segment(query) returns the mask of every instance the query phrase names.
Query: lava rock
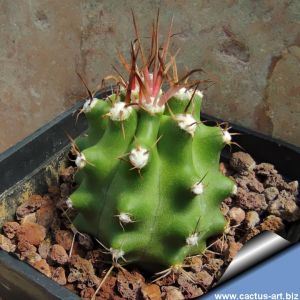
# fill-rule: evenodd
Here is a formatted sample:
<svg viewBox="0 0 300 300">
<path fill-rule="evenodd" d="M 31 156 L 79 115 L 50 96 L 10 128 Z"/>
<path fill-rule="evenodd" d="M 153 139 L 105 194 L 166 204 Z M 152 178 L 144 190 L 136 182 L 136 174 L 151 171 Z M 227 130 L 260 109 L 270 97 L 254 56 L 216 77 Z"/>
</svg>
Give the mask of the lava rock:
<svg viewBox="0 0 300 300">
<path fill-rule="evenodd" d="M 51 243 L 49 239 L 44 239 L 46 240 L 43 240 L 40 244 L 38 248 L 38 252 L 43 259 L 46 259 L 47 258 L 50 251 L 51 245 Z"/>
<path fill-rule="evenodd" d="M 234 153 L 233 153 L 231 158 L 230 161 L 230 166 L 239 173 L 242 174 L 248 173 L 248 172 L 253 170 L 256 165 L 255 161 L 253 159 L 248 153 L 242 152 L 236 152 Z"/>
<path fill-rule="evenodd" d="M 183 300 L 185 299 L 179 288 L 172 286 L 163 286 L 162 289 L 162 299 L 167 300 Z"/>
<path fill-rule="evenodd" d="M 26 258 L 28 259 L 35 258 L 37 253 L 37 248 L 33 245 L 31 244 L 27 241 L 20 241 L 17 245 L 17 249 L 18 249 L 21 255 L 21 259 L 25 259 Z"/>
<path fill-rule="evenodd" d="M 61 245 L 56 244 L 52 246 L 49 253 L 49 257 L 51 260 L 51 261 L 60 265 L 63 265 L 67 263 L 68 261 L 68 255 L 65 250 Z"/>
<path fill-rule="evenodd" d="M 277 216 L 285 220 L 290 222 L 298 220 L 300 217 L 300 210 L 296 203 L 291 199 L 287 199 L 283 196 L 279 195 L 277 199 L 270 203 L 268 210 L 270 214 Z"/>
<path fill-rule="evenodd" d="M 40 243 L 45 239 L 46 235 L 46 231 L 45 227 L 35 223 L 25 223 L 19 226 L 17 233 L 17 237 L 20 242 L 26 241 L 31 244 L 35 246 L 39 246 Z"/>
<path fill-rule="evenodd" d="M 242 248 L 243 244 L 239 242 L 230 241 L 228 245 L 228 249 L 226 253 L 226 256 L 229 261 L 233 259 L 237 254 L 240 249 Z"/>
<path fill-rule="evenodd" d="M 255 211 L 249 211 L 246 213 L 245 222 L 247 227 L 249 228 L 253 228 L 260 222 L 260 218 L 258 213 Z"/>
<path fill-rule="evenodd" d="M 74 234 L 71 231 L 67 230 L 59 230 L 55 231 L 55 239 L 57 243 L 58 244 L 62 246 L 66 251 L 69 251 L 71 248 Z"/>
<path fill-rule="evenodd" d="M 52 276 L 51 278 L 59 284 L 61 285 L 65 285 L 67 282 L 64 268 L 60 267 L 57 268 L 53 271 Z"/>
<path fill-rule="evenodd" d="M 198 256 L 193 256 L 188 259 L 188 263 L 192 270 L 197 273 L 198 272 L 202 269 L 202 265 L 203 265 L 202 259 Z"/>
<path fill-rule="evenodd" d="M 199 284 L 206 289 L 211 286 L 212 282 L 213 284 L 214 277 L 210 275 L 207 271 L 203 270 L 195 274 L 195 281 Z"/>
<path fill-rule="evenodd" d="M 84 249 L 88 250 L 92 250 L 94 245 L 94 244 L 91 237 L 87 234 L 82 234 L 82 233 L 78 235 L 78 241 L 79 245 L 81 245 Z"/>
<path fill-rule="evenodd" d="M 267 200 L 269 201 L 273 201 L 279 194 L 279 192 L 277 188 L 275 187 L 269 187 L 265 189 L 264 194 Z"/>
<path fill-rule="evenodd" d="M 242 243 L 245 243 L 253 238 L 261 232 L 259 228 L 255 227 L 252 228 L 243 236 Z"/>
<path fill-rule="evenodd" d="M 16 249 L 16 245 L 14 245 L 10 239 L 1 234 L 0 235 L 0 249 L 1 249 L 7 252 L 14 252 Z"/>
<path fill-rule="evenodd" d="M 236 197 L 236 204 L 242 208 L 246 210 L 254 210 L 258 212 L 265 210 L 268 206 L 266 202 L 265 196 L 263 194 L 259 194 L 252 192 L 247 192 L 239 188 L 238 193 Z"/>
<path fill-rule="evenodd" d="M 141 274 L 140 274 L 136 272 L 129 272 L 124 270 L 123 272 L 119 272 L 117 276 L 117 285 L 119 293 L 121 294 L 124 299 L 138 299 L 139 296 L 140 298 L 141 292 L 141 287 L 144 285 L 145 281 Z"/>
<path fill-rule="evenodd" d="M 69 283 L 72 283 L 76 281 L 84 283 L 89 283 L 90 286 L 98 286 L 100 282 L 99 278 L 95 275 L 95 272 L 93 266 L 91 262 L 83 258 L 82 258 L 78 255 L 72 255 L 69 262 L 70 264 L 70 272 L 67 279 Z"/>
<path fill-rule="evenodd" d="M 13 239 L 15 236 L 20 226 L 19 223 L 15 222 L 8 222 L 4 223 L 4 224 L 2 228 L 5 235 L 7 237 L 10 239 Z"/>
<path fill-rule="evenodd" d="M 41 207 L 44 202 L 44 200 L 42 196 L 38 195 L 32 195 L 29 199 L 18 207 L 16 211 L 16 216 L 19 221 L 27 215 L 34 212 Z"/>
<path fill-rule="evenodd" d="M 161 298 L 161 292 L 159 286 L 155 284 L 146 284 L 142 286 L 141 291 L 144 299 L 147 300 L 160 300 Z"/>
<path fill-rule="evenodd" d="M 229 210 L 228 215 L 231 221 L 233 221 L 233 223 L 238 225 L 239 224 L 243 222 L 245 218 L 245 211 L 239 207 L 233 207 Z"/>
<path fill-rule="evenodd" d="M 266 177 L 272 174 L 276 174 L 278 173 L 277 171 L 272 164 L 268 163 L 262 163 L 255 166 L 254 170 L 258 176 L 259 175 L 263 177 Z"/>
<path fill-rule="evenodd" d="M 283 230 L 285 226 L 284 225 L 282 219 L 278 217 L 273 215 L 268 215 L 260 225 L 259 227 L 261 231 L 268 231 L 279 232 Z"/>
<path fill-rule="evenodd" d="M 48 277 L 51 277 L 51 269 L 49 265 L 46 261 L 45 259 L 40 259 L 42 260 L 37 261 L 32 264 L 33 267 Z"/>
</svg>

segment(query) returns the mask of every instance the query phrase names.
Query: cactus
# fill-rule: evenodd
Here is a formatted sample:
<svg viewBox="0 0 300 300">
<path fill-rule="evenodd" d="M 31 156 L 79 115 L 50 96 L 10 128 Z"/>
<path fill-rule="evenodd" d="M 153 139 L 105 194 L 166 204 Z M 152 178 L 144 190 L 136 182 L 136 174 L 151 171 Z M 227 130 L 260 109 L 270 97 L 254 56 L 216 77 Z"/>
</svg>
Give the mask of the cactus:
<svg viewBox="0 0 300 300">
<path fill-rule="evenodd" d="M 171 27 L 162 48 L 158 47 L 158 20 L 153 28 L 150 55 L 146 57 L 134 18 L 136 42 L 131 45 L 131 64 L 127 63 L 121 53 L 119 56 L 129 75 L 127 82 L 120 73 L 105 79 L 115 79 L 119 85 L 114 94 L 103 100 L 94 98 L 92 92 L 81 110 L 85 115 L 89 124 L 87 136 L 78 138 L 74 147 L 77 156 L 75 162 L 78 168 L 77 180 L 80 184 L 77 190 L 70 196 L 69 203 L 79 211 L 74 223 L 76 228 L 95 237 L 111 253 L 113 262 L 133 263 L 151 271 L 156 271 L 167 267 L 180 265 L 187 256 L 197 254 L 205 249 L 207 238 L 224 231 L 226 222 L 219 208 L 221 201 L 230 194 L 234 192 L 235 186 L 231 180 L 219 172 L 220 152 L 225 145 L 231 143 L 231 134 L 221 126 L 211 127 L 200 122 L 200 108 L 203 95 L 197 88 L 199 84 L 207 80 L 189 80 L 193 73 L 202 72 L 201 69 L 192 70 L 179 79 L 177 73 L 175 55 L 171 55 L 168 49 L 171 36 Z M 166 81 L 169 87 L 162 93 L 162 85 Z M 139 54 L 142 67 L 137 67 Z"/>
</svg>

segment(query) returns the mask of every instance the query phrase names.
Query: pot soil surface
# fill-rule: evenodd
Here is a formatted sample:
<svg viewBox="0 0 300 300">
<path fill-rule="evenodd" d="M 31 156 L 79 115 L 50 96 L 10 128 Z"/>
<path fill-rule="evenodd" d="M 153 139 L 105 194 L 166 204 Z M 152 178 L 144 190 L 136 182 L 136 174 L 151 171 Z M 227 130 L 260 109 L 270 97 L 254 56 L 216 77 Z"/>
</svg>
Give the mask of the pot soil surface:
<svg viewBox="0 0 300 300">
<path fill-rule="evenodd" d="M 56 186 L 49 186 L 48 193 L 41 195 L 33 195 L 17 208 L 14 220 L 5 223 L 0 234 L 0 248 L 14 254 L 21 260 L 25 261 L 44 274 L 72 291 L 84 299 L 148 299 L 152 300 L 161 299 L 191 299 L 202 295 L 212 288 L 220 278 L 233 258 L 245 243 L 256 235 L 263 231 L 273 231 L 283 236 L 290 223 L 300 218 L 300 213 L 298 193 L 298 181 L 286 182 L 271 164 L 266 163 L 256 164 L 249 154 L 242 152 L 237 152 L 232 155 L 229 164 L 221 163 L 220 168 L 223 173 L 235 180 L 238 187 L 236 195 L 225 199 L 220 208 L 222 212 L 228 221 L 224 234 L 215 237 L 209 241 L 206 251 L 202 254 L 187 258 L 183 269 L 174 270 L 153 276 L 131 266 L 116 267 L 108 272 L 111 267 L 111 258 L 96 240 L 89 236 L 76 230 L 70 223 L 77 212 L 68 206 L 67 198 L 76 187 L 74 181 L 75 166 L 70 166 L 64 169 L 60 175 L 60 184 Z"/>
</svg>

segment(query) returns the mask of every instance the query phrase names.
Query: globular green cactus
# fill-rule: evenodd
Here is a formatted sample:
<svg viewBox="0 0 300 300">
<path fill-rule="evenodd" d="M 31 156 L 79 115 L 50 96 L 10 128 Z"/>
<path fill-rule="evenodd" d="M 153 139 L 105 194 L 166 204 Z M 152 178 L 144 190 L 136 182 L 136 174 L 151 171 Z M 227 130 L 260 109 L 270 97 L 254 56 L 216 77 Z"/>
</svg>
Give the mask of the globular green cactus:
<svg viewBox="0 0 300 300">
<path fill-rule="evenodd" d="M 204 125 L 200 120 L 200 109 L 202 94 L 197 88 L 200 81 L 188 81 L 191 74 L 199 70 L 193 70 L 178 80 L 175 58 L 168 51 L 171 29 L 162 48 L 158 48 L 157 25 L 153 30 L 151 47 L 149 57 L 145 56 L 135 24 L 137 40 L 131 47 L 131 64 L 126 63 L 123 55 L 119 55 L 129 75 L 128 82 L 120 75 L 114 76 L 120 87 L 114 94 L 103 100 L 94 99 L 92 93 L 82 109 L 89 123 L 87 135 L 76 140 L 76 164 L 79 170 L 77 176 L 80 186 L 70 197 L 69 202 L 79 212 L 74 222 L 77 229 L 90 234 L 98 239 L 112 255 L 113 261 L 134 263 L 146 269 L 153 271 L 181 264 L 187 256 L 201 253 L 206 246 L 206 239 L 223 231 L 226 223 L 219 206 L 222 200 L 234 191 L 235 187 L 232 181 L 220 173 L 219 168 L 220 153 L 223 147 L 231 142 L 231 134 L 221 126 L 211 127 Z M 165 80 L 170 86 L 163 93 L 161 88 Z M 140 54 L 142 67 L 138 68 L 137 54 Z M 171 60 L 166 62 L 168 56 Z"/>
</svg>

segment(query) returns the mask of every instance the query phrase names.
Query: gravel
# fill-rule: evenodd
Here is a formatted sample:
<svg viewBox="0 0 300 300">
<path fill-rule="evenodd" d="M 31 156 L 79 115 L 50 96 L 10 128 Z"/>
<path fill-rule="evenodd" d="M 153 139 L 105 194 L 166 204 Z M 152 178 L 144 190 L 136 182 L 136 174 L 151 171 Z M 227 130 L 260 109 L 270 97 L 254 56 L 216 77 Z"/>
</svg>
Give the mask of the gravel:
<svg viewBox="0 0 300 300">
<path fill-rule="evenodd" d="M 227 221 L 225 233 L 209 239 L 205 253 L 187 258 L 184 263 L 185 267 L 171 271 L 169 275 L 153 282 L 154 278 L 133 267 L 114 268 L 106 279 L 95 299 L 144 299 L 151 300 L 168 299 L 172 300 L 189 299 L 202 295 L 214 286 L 222 275 L 231 261 L 245 243 L 263 231 L 271 231 L 276 232 L 284 236 L 286 227 L 290 222 L 300 219 L 300 213 L 297 181 L 286 182 L 272 164 L 264 163 L 256 164 L 249 154 L 242 152 L 235 152 L 232 156 L 229 163 L 220 163 L 220 171 L 235 180 L 237 187 L 237 193 L 225 199 L 219 208 Z M 76 169 L 72 166 L 63 170 L 60 176 L 60 186 L 50 186 L 46 195 L 32 195 L 16 209 L 16 218 L 4 224 L 0 236 L 0 248 L 8 252 L 14 252 L 21 260 L 25 260 L 41 272 L 55 281 L 78 295 L 83 299 L 91 299 L 110 267 L 110 257 L 100 245 L 87 234 L 78 233 L 74 237 L 74 232 L 70 228 L 70 220 L 77 214 L 74 210 L 67 207 L 66 200 L 74 188 L 73 180 Z M 68 219 L 64 214 L 68 208 Z"/>
</svg>

